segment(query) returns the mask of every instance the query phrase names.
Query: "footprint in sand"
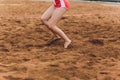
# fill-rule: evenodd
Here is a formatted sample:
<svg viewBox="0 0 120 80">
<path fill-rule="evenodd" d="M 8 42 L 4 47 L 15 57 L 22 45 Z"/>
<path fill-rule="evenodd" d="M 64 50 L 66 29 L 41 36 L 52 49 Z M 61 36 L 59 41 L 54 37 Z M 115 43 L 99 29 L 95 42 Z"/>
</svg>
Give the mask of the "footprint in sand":
<svg viewBox="0 0 120 80">
<path fill-rule="evenodd" d="M 103 40 L 97 39 L 92 39 L 88 41 L 94 45 L 98 45 L 103 46 L 104 44 Z"/>
</svg>

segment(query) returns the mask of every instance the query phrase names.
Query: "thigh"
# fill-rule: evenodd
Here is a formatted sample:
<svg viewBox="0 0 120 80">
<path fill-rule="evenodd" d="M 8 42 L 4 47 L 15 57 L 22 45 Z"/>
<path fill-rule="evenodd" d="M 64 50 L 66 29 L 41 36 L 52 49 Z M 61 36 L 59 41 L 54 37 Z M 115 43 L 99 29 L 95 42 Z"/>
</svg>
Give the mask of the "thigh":
<svg viewBox="0 0 120 80">
<path fill-rule="evenodd" d="M 51 6 L 45 11 L 41 17 L 42 19 L 47 20 L 51 17 L 55 9 L 53 5 Z"/>
<path fill-rule="evenodd" d="M 56 25 L 57 22 L 61 19 L 63 15 L 66 11 L 66 9 L 61 7 L 62 8 L 56 8 L 53 13 L 51 17 L 48 22 L 49 22 L 54 25 Z"/>
</svg>

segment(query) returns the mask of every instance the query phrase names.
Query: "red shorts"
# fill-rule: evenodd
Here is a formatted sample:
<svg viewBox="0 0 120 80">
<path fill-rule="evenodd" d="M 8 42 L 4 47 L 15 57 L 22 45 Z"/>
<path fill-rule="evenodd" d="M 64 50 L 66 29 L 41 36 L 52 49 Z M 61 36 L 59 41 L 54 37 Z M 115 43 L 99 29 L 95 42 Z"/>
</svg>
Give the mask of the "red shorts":
<svg viewBox="0 0 120 80">
<path fill-rule="evenodd" d="M 67 0 L 54 0 L 54 7 L 56 8 L 65 7 L 67 10 L 70 6 L 69 1 Z"/>
</svg>

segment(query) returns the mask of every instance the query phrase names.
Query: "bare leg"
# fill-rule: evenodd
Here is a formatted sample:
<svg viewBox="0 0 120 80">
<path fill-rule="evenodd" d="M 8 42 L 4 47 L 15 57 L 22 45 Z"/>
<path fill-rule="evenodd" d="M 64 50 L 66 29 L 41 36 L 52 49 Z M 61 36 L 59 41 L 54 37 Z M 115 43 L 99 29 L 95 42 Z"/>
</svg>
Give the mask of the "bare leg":
<svg viewBox="0 0 120 80">
<path fill-rule="evenodd" d="M 64 8 L 56 8 L 53 13 L 51 17 L 46 23 L 50 29 L 58 35 L 65 40 L 64 47 L 65 48 L 67 48 L 71 42 L 71 41 L 61 29 L 56 26 L 56 24 L 61 18 L 66 11 L 66 9 Z"/>
<path fill-rule="evenodd" d="M 47 25 L 48 20 L 48 18 L 49 20 L 52 15 L 55 9 L 53 5 L 49 7 L 44 13 L 41 17 L 42 22 L 46 25 Z M 53 30 L 48 27 L 57 38 L 60 38 L 60 36 L 56 34 Z"/>
</svg>

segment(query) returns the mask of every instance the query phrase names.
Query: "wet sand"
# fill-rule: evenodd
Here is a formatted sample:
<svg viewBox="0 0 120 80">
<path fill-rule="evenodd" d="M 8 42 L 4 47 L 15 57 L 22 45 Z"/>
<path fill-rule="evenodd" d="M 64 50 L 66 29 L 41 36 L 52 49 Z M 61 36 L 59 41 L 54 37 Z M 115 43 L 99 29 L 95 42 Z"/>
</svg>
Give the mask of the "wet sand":
<svg viewBox="0 0 120 80">
<path fill-rule="evenodd" d="M 71 2 L 71 7 L 58 24 L 61 29 L 72 39 L 72 43 L 67 50 L 63 48 L 63 40 L 57 41 L 49 45 L 46 45 L 54 36 L 43 24 L 40 20 L 40 17 L 45 10 L 53 3 L 49 2 L 44 2 L 18 1 L 9 0 L 7 1 L 0 1 L 0 80 L 120 80 L 120 7 L 103 5 L 100 3 L 90 3 L 80 2 L 82 3 L 75 2 Z"/>
</svg>

